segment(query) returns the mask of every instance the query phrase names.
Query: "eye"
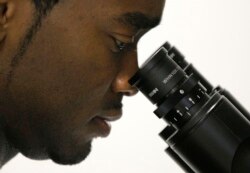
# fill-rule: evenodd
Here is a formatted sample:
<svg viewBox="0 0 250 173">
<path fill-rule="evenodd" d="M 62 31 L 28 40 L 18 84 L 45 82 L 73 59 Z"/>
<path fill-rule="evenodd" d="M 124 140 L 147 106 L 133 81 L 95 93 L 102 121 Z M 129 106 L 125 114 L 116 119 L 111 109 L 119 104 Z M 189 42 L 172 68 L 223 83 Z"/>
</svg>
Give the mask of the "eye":
<svg viewBox="0 0 250 173">
<path fill-rule="evenodd" d="M 120 52 L 127 48 L 129 45 L 129 43 L 126 43 L 119 40 L 115 39 L 115 43 L 118 50 Z"/>
</svg>

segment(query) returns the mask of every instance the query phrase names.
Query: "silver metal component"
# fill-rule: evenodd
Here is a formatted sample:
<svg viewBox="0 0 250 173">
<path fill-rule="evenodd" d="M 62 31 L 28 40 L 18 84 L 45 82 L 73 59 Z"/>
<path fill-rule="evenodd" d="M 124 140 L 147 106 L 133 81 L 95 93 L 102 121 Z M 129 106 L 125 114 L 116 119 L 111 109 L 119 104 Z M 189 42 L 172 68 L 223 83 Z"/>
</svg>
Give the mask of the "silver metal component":
<svg viewBox="0 0 250 173">
<path fill-rule="evenodd" d="M 199 90 L 202 94 L 206 94 L 205 93 L 200 87 Z"/>
<path fill-rule="evenodd" d="M 189 98 L 189 100 L 192 104 L 196 104 L 195 103 L 192 98 Z"/>
<path fill-rule="evenodd" d="M 181 116 L 183 116 L 183 115 L 180 111 L 180 110 L 175 111 Z"/>
<path fill-rule="evenodd" d="M 182 89 L 178 92 L 180 92 L 180 94 L 184 94 L 186 92 Z"/>
</svg>

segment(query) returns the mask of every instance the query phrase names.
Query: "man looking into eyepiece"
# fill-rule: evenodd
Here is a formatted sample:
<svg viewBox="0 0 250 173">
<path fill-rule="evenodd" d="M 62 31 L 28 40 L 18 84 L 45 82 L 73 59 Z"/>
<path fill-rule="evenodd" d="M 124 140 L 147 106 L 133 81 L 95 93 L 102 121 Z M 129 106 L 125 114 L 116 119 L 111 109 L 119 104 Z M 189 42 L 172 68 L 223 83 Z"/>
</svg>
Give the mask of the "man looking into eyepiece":
<svg viewBox="0 0 250 173">
<path fill-rule="evenodd" d="M 108 122 L 121 118 L 122 108 L 121 100 L 124 95 L 132 97 L 137 91 L 129 85 L 127 81 L 137 69 L 137 60 L 136 45 L 141 36 L 160 22 L 164 4 L 164 0 L 66 0 L 0 0 L 0 121 L 1 125 L 0 134 L 0 165 L 2 166 L 19 152 L 32 159 L 51 159 L 58 164 L 75 164 L 84 160 L 90 151 L 92 139 L 99 136 L 104 137 L 108 136 L 110 129 Z"/>
</svg>

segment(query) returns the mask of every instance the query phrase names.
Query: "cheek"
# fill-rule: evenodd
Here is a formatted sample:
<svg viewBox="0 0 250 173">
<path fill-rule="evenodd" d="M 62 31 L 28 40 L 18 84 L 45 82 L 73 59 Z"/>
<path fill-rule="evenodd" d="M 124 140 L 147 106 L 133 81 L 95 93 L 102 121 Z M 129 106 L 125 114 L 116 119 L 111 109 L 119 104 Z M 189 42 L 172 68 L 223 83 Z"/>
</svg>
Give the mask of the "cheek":
<svg viewBox="0 0 250 173">
<path fill-rule="evenodd" d="M 64 134 L 66 135 L 77 129 L 81 129 L 81 135 L 89 134 L 85 130 L 85 125 L 89 120 L 94 115 L 101 109 L 105 95 L 110 91 L 111 84 L 115 75 L 116 70 L 112 68 L 112 63 L 97 63 L 94 61 L 88 61 L 78 57 L 66 56 L 72 58 L 65 58 L 63 59 L 54 57 L 53 59 L 47 58 L 33 58 L 26 56 L 15 71 L 12 84 L 10 88 L 13 104 L 17 106 L 16 110 L 17 120 L 12 120 L 20 123 L 17 124 L 23 124 L 33 130 L 37 130 L 45 132 L 50 132 L 54 131 L 55 135 Z M 18 118 L 21 113 L 22 119 Z M 23 127 L 19 127 L 22 129 L 23 132 Z"/>
<path fill-rule="evenodd" d="M 40 108 L 43 105 L 51 109 L 68 111 L 82 107 L 87 103 L 97 104 L 98 100 L 102 98 L 107 91 L 108 91 L 115 74 L 111 68 L 108 68 L 108 64 L 100 64 L 92 61 L 78 60 L 76 56 L 71 59 L 64 59 L 59 62 L 55 58 L 51 59 L 47 59 L 43 61 L 34 59 L 31 61 L 24 61 L 16 71 L 13 77 L 13 81 L 11 88 L 16 99 L 26 99 L 20 102 L 27 102 L 26 98 L 32 99 L 30 104 L 38 102 Z M 26 60 L 29 60 L 28 56 Z"/>
<path fill-rule="evenodd" d="M 59 25 L 59 24 L 51 28 L 48 24 L 44 24 L 33 40 L 26 53 L 15 70 L 12 83 L 10 89 L 15 104 L 27 112 L 31 112 L 39 120 L 42 115 L 42 121 L 48 121 L 48 123 L 57 122 L 63 123 L 68 122 L 67 126 L 76 124 L 78 120 L 84 121 L 94 114 L 101 108 L 104 97 L 110 90 L 111 84 L 115 77 L 118 69 L 118 62 L 111 55 L 110 51 L 103 45 L 98 33 L 91 28 L 84 32 L 78 32 L 80 29 L 73 28 L 74 33 L 80 33 L 80 35 L 70 33 L 66 28 Z"/>
<path fill-rule="evenodd" d="M 13 76 L 12 90 L 16 98 L 27 98 L 27 92 L 32 97 L 30 103 L 32 105 L 37 102 L 39 108 L 43 106 L 46 109 L 57 112 L 58 110 L 67 111 L 67 112 L 82 108 L 86 103 L 97 104 L 108 90 L 116 74 L 116 62 L 110 56 L 110 52 L 101 45 L 103 44 L 97 44 L 99 40 L 91 39 L 91 42 L 87 42 L 75 37 L 79 36 L 77 35 L 72 36 L 72 34 L 67 32 L 64 35 L 49 31 L 41 31 L 41 35 L 39 34 L 28 49 L 27 53 L 20 63 Z M 93 45 L 99 45 L 93 51 Z M 60 29 L 58 33 L 62 32 Z"/>
</svg>

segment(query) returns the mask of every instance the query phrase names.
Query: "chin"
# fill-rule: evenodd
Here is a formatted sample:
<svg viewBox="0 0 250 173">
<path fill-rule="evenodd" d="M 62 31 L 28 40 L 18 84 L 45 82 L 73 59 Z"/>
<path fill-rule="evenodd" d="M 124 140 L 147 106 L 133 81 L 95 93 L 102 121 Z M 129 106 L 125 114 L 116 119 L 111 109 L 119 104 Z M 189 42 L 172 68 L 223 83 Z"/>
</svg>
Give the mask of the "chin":
<svg viewBox="0 0 250 173">
<path fill-rule="evenodd" d="M 71 148 L 70 150 L 67 149 L 63 151 L 59 151 L 59 150 L 52 149 L 48 151 L 49 158 L 54 162 L 61 165 L 74 165 L 79 163 L 86 159 L 89 154 L 91 151 L 91 142 L 87 142 L 84 147 L 80 149 L 75 149 Z"/>
</svg>

